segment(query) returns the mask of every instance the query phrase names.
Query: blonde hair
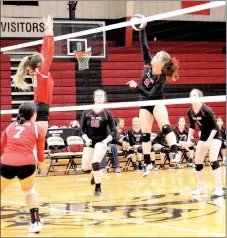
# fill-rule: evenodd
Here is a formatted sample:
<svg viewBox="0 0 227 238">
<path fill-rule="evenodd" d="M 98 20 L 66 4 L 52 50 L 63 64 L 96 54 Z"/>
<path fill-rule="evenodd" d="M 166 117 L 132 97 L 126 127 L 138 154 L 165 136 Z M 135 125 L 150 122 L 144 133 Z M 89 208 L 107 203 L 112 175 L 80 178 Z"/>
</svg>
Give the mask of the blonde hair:
<svg viewBox="0 0 227 238">
<path fill-rule="evenodd" d="M 25 76 L 27 75 L 28 69 L 29 67 L 32 71 L 33 70 L 36 68 L 37 68 L 38 64 L 42 62 L 42 57 L 40 53 L 37 53 L 31 56 L 27 56 L 23 58 L 19 65 L 16 73 L 13 79 L 13 83 L 16 85 L 14 86 L 24 91 L 29 90 L 30 92 L 30 87 L 25 81 Z"/>
<path fill-rule="evenodd" d="M 179 67 L 178 65 L 179 63 L 174 56 L 172 59 L 171 57 L 168 53 L 164 51 L 160 51 L 160 52 L 162 55 L 162 59 L 165 64 L 164 65 L 162 69 L 162 73 L 166 76 L 167 80 L 172 81 L 176 81 L 179 77 L 178 71 Z"/>
</svg>

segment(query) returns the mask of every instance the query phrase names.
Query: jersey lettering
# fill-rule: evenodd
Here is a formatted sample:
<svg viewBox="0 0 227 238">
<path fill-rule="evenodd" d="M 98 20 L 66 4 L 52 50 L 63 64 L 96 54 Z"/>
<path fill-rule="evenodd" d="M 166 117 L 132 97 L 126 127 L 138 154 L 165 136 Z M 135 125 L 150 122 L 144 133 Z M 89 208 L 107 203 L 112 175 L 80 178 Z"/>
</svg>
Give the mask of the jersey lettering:
<svg viewBox="0 0 227 238">
<path fill-rule="evenodd" d="M 21 134 L 24 130 L 25 128 L 21 126 L 16 126 L 16 128 L 15 129 L 19 131 L 14 135 L 14 139 L 15 138 L 19 139 Z"/>
<path fill-rule="evenodd" d="M 100 120 L 92 119 L 91 122 L 91 127 L 98 128 L 100 126 L 99 121 Z"/>
</svg>

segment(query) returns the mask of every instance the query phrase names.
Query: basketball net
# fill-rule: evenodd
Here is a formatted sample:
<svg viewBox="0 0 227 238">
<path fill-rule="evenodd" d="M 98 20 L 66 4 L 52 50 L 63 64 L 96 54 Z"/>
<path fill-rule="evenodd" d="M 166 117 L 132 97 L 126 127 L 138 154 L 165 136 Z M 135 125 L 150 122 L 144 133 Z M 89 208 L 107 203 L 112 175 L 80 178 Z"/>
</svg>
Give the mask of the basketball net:
<svg viewBox="0 0 227 238">
<path fill-rule="evenodd" d="M 90 51 L 78 51 L 80 52 L 75 52 L 75 57 L 78 61 L 78 66 L 79 70 L 81 70 L 88 69 L 89 67 L 89 61 L 92 54 L 92 52 Z"/>
</svg>

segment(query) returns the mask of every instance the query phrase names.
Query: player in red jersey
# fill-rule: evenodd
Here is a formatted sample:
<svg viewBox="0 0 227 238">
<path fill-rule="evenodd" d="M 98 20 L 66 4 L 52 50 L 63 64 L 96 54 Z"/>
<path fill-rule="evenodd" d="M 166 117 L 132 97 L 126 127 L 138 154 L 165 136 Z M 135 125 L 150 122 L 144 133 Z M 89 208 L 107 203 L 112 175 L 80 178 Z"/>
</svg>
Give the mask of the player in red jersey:
<svg viewBox="0 0 227 238">
<path fill-rule="evenodd" d="M 35 122 L 37 114 L 36 113 L 36 105 L 33 103 L 27 102 L 20 105 L 17 120 L 9 125 L 5 130 L 2 135 L 1 140 L 1 161 L 0 165 L 1 185 L 1 194 L 5 189 L 9 185 L 13 178 L 17 177 L 20 181 L 22 190 L 24 193 L 27 205 L 30 210 L 31 218 L 31 223 L 29 228 L 29 232 L 40 232 L 42 229 L 42 225 L 40 221 L 39 214 L 38 204 L 36 195 L 34 187 L 35 186 L 34 182 L 35 178 L 36 164 L 35 157 L 33 153 L 33 149 L 36 143 L 37 147 L 38 162 L 41 170 L 45 172 L 46 168 L 44 155 L 45 139 L 45 133 L 43 129 Z"/>
<path fill-rule="evenodd" d="M 44 130 L 46 132 L 48 128 L 49 112 L 49 108 L 51 104 L 54 84 L 54 81 L 49 71 L 51 66 L 54 54 L 54 48 L 53 25 L 53 19 L 49 14 L 46 19 L 44 16 L 45 33 L 44 31 L 43 44 L 41 49 L 41 53 L 36 53 L 31 56 L 27 56 L 21 61 L 16 74 L 13 80 L 16 87 L 17 87 L 23 90 L 30 90 L 29 85 L 25 81 L 24 77 L 28 72 L 32 76 L 34 91 L 34 101 L 37 107 L 37 119 L 36 119 L 38 123 Z"/>
</svg>

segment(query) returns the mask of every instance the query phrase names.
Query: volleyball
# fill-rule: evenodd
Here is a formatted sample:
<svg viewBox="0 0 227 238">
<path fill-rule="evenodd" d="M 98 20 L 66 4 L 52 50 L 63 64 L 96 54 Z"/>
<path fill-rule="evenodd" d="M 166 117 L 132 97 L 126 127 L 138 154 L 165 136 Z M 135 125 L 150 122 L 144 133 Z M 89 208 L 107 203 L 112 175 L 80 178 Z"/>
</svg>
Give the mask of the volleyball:
<svg viewBox="0 0 227 238">
<path fill-rule="evenodd" d="M 143 30 L 146 26 L 148 24 L 146 22 L 144 23 L 132 25 L 132 28 L 137 31 Z M 132 16 L 131 20 L 132 22 L 136 20 L 146 18 L 142 15 L 140 14 L 136 14 Z"/>
</svg>

